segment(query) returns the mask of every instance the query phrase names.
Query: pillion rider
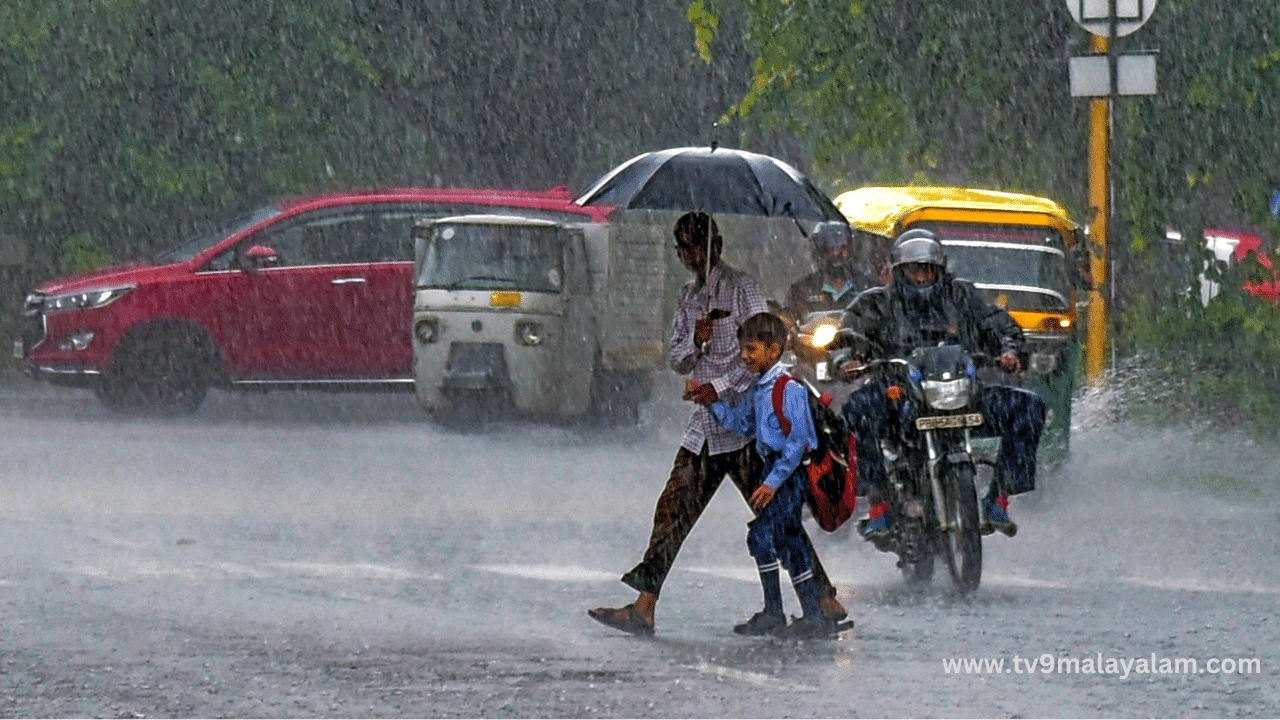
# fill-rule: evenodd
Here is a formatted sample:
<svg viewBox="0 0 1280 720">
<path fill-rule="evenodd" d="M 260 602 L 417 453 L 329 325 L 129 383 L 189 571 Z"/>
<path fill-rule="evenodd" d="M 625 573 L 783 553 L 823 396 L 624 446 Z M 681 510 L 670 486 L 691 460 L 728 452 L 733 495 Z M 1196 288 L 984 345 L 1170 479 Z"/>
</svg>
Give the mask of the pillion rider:
<svg viewBox="0 0 1280 720">
<path fill-rule="evenodd" d="M 917 347 L 947 343 L 992 356 L 1001 369 L 1014 374 L 1024 367 L 1024 338 L 1019 324 L 1003 309 L 980 298 L 972 284 L 947 273 L 944 249 L 932 231 L 918 229 L 905 231 L 895 241 L 890 254 L 891 279 L 887 286 L 871 289 L 858 296 L 844 314 L 841 325 L 867 338 L 867 359 L 906 358 Z M 1008 496 L 1034 490 L 1036 452 L 1046 416 L 1045 404 L 1033 393 L 1014 387 L 985 385 L 976 402 L 985 421 L 980 431 L 1002 438 L 994 481 L 982 501 L 985 517 L 993 528 L 1011 537 L 1018 529 L 1007 514 Z M 886 397 L 884 381 L 873 381 L 853 392 L 843 405 L 843 414 L 856 434 L 859 483 L 866 487 L 872 504 L 864 535 L 868 540 L 884 536 L 894 521 L 882 494 L 887 479 L 878 440 L 887 427 L 897 427 L 898 405 Z M 842 368 L 847 379 L 856 371 L 856 362 Z"/>
</svg>

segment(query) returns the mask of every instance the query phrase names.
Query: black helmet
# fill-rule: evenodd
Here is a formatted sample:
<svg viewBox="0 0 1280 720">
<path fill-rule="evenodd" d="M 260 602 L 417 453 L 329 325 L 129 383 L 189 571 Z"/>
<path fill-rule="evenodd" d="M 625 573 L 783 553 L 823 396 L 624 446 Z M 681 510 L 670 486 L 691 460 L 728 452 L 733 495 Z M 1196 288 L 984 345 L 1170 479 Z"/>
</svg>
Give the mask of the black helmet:
<svg viewBox="0 0 1280 720">
<path fill-rule="evenodd" d="M 938 266 L 940 271 L 945 270 L 947 263 L 947 259 L 942 246 L 933 232 L 922 229 L 911 229 L 900 234 L 893 244 L 890 254 L 890 262 L 893 269 L 908 263 L 930 264 Z"/>
<path fill-rule="evenodd" d="M 848 225 L 842 222 L 828 221 L 815 226 L 809 237 L 812 244 L 812 254 L 815 265 L 824 272 L 830 274 L 841 274 L 850 258 L 852 234 Z"/>
</svg>

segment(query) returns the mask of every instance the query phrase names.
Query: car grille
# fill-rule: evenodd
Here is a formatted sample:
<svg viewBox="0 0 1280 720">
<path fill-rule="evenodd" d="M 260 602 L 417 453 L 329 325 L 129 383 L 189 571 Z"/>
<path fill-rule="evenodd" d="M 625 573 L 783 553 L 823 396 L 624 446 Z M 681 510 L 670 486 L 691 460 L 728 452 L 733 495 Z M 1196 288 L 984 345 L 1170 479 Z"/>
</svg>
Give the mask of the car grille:
<svg viewBox="0 0 1280 720">
<path fill-rule="evenodd" d="M 22 340 L 27 353 L 38 344 L 44 340 L 46 331 L 43 312 L 44 302 L 44 295 L 34 293 L 27 296 L 23 307 L 22 330 Z"/>
</svg>

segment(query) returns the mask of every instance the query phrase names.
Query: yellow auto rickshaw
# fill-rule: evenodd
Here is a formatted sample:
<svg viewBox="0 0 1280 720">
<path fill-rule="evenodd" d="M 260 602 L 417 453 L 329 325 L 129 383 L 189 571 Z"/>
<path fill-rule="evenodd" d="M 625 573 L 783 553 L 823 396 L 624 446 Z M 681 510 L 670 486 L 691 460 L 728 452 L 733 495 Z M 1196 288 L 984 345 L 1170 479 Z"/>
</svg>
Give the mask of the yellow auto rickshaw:
<svg viewBox="0 0 1280 720">
<path fill-rule="evenodd" d="M 946 250 L 949 272 L 972 282 L 984 297 L 1006 309 L 1025 331 L 1030 361 L 1023 384 L 1046 402 L 1050 413 L 1041 444 L 1040 460 L 1052 467 L 1064 461 L 1069 451 L 1071 407 L 1080 347 L 1077 338 L 1077 290 L 1082 284 L 1083 230 L 1061 205 L 1044 197 L 957 187 L 906 186 L 902 187 L 866 187 L 840 194 L 834 201 L 853 227 L 871 241 L 881 243 L 912 227 L 933 230 Z"/>
</svg>

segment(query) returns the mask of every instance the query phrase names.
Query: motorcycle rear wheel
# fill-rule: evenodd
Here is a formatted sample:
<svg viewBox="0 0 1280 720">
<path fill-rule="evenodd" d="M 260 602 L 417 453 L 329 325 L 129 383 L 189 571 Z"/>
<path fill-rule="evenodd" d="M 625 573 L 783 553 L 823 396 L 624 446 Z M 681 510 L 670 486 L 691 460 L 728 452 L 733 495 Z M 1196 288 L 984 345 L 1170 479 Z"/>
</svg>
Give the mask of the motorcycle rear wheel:
<svg viewBox="0 0 1280 720">
<path fill-rule="evenodd" d="M 980 583 L 982 568 L 982 549 L 973 466 L 969 464 L 947 465 L 941 478 L 944 503 L 950 527 L 943 537 L 943 550 L 953 582 L 962 595 L 977 589 Z"/>
</svg>

